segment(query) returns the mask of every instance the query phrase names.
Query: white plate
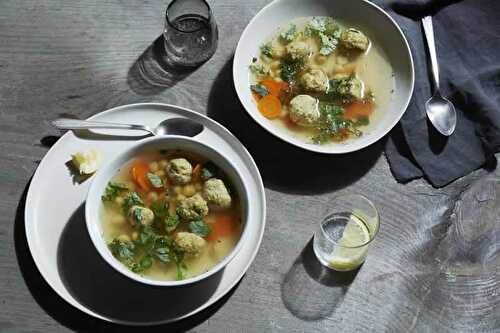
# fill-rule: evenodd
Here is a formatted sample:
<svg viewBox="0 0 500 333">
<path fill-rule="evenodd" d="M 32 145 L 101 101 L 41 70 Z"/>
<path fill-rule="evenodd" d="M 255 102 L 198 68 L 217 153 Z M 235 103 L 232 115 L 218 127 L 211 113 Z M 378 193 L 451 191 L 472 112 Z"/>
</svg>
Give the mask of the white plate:
<svg viewBox="0 0 500 333">
<path fill-rule="evenodd" d="M 249 231 L 242 241 L 244 245 L 230 263 L 218 274 L 195 285 L 175 288 L 153 287 L 140 284 L 121 275 L 103 261 L 93 246 L 85 226 L 84 203 L 91 179 L 79 184 L 74 182 L 66 165 L 73 153 L 93 147 L 103 153 L 104 159 L 111 158 L 136 141 L 101 135 L 111 132 L 102 130 L 95 135 L 78 136 L 71 132 L 66 133 L 50 150 L 41 162 L 33 177 L 27 196 L 25 212 L 25 225 L 28 244 L 37 267 L 48 284 L 68 303 L 87 314 L 107 321 L 132 325 L 149 325 L 171 322 L 185 318 L 206 308 L 224 296 L 241 278 L 255 257 L 261 242 L 265 226 L 266 205 L 264 188 L 260 174 L 251 156 L 240 142 L 226 129 L 207 117 L 186 109 L 170 105 L 151 103 L 143 103 L 117 107 L 89 118 L 93 120 L 127 123 L 135 123 L 154 126 L 163 120 L 173 117 L 183 117 L 192 119 L 204 125 L 205 129 L 197 138 L 215 146 L 238 168 L 243 177 L 250 179 L 248 196 L 252 199 L 251 209 L 254 213 L 248 222 Z"/>
<path fill-rule="evenodd" d="M 249 115 L 266 130 L 283 140 L 298 147 L 311 151 L 329 154 L 338 154 L 352 152 L 363 148 L 377 141 L 389 132 L 396 124 L 404 113 L 410 101 L 414 86 L 414 70 L 411 52 L 407 41 L 403 33 L 395 21 L 382 9 L 376 5 L 366 0 L 275 0 L 259 11 L 247 26 L 241 36 L 236 49 L 233 64 L 233 75 L 235 88 L 239 98 Z M 258 56 L 260 47 L 267 38 L 294 18 L 309 16 L 328 16 L 354 23 L 358 23 L 366 33 L 373 37 L 385 52 L 392 66 L 395 82 L 395 90 L 388 106 L 384 109 L 382 114 L 373 128 L 366 132 L 359 138 L 340 143 L 334 143 L 319 145 L 307 142 L 278 127 L 262 115 L 258 110 L 250 90 L 249 66 L 252 58 Z"/>
</svg>

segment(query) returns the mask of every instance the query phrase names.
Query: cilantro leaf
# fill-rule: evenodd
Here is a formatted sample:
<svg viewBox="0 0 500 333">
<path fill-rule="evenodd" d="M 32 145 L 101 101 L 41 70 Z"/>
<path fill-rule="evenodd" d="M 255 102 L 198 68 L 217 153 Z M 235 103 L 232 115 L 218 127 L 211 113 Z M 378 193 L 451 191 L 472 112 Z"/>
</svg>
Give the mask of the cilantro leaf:
<svg viewBox="0 0 500 333">
<path fill-rule="evenodd" d="M 264 86 L 260 84 L 254 84 L 256 85 L 251 85 L 250 88 L 252 91 L 263 97 L 269 94 L 269 93 L 268 89 Z"/>
<path fill-rule="evenodd" d="M 164 185 L 163 180 L 158 176 L 152 173 L 147 173 L 147 176 L 150 182 L 154 188 L 162 188 Z"/>
<path fill-rule="evenodd" d="M 211 227 L 202 220 L 194 220 L 189 223 L 189 227 L 190 231 L 196 234 L 201 237 L 205 237 L 209 234 L 210 234 L 212 230 Z"/>
</svg>

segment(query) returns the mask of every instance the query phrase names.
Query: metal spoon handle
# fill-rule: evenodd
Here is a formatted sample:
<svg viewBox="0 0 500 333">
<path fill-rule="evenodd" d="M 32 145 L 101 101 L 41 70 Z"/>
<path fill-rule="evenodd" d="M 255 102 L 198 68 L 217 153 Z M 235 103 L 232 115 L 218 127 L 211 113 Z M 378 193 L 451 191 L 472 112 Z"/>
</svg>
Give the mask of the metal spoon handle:
<svg viewBox="0 0 500 333">
<path fill-rule="evenodd" d="M 66 118 L 59 118 L 51 122 L 53 126 L 57 127 L 59 129 L 69 130 L 72 129 L 90 129 L 94 128 L 111 129 L 119 129 L 140 130 L 149 132 L 153 134 L 152 130 L 148 127 L 143 125 L 114 123 L 83 120 L 74 119 Z"/>
<path fill-rule="evenodd" d="M 435 89 L 439 92 L 439 71 L 435 43 L 433 27 L 432 18 L 431 16 L 427 16 L 422 19 L 422 24 L 423 26 L 428 48 L 431 61 L 432 72 L 434 81 Z"/>
</svg>

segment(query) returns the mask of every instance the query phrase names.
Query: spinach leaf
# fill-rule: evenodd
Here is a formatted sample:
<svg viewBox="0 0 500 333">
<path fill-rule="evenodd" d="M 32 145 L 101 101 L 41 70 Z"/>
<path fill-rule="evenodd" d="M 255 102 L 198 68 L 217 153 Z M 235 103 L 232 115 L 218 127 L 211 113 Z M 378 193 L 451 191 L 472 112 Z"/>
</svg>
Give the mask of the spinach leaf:
<svg viewBox="0 0 500 333">
<path fill-rule="evenodd" d="M 297 32 L 296 25 L 292 24 L 288 30 L 282 32 L 280 35 L 281 40 L 286 43 L 293 41 L 297 36 Z"/>
<path fill-rule="evenodd" d="M 270 58 L 273 58 L 272 53 L 272 47 L 270 43 L 269 43 L 262 45 L 260 48 L 261 53 L 266 56 Z"/>
<path fill-rule="evenodd" d="M 293 60 L 293 59 L 287 57 L 282 59 L 280 63 L 281 73 L 280 75 L 282 79 L 291 85 L 293 85 L 296 83 L 298 74 L 303 68 L 304 67 L 304 63 L 302 59 Z"/>
<path fill-rule="evenodd" d="M 202 220 L 194 220 L 189 223 L 189 227 L 190 231 L 197 235 L 201 237 L 206 237 L 212 231 L 211 227 Z"/>
<path fill-rule="evenodd" d="M 144 214 L 142 209 L 139 208 L 135 208 L 132 213 L 132 218 L 136 224 L 141 224 L 144 218 Z"/>
<path fill-rule="evenodd" d="M 103 194 L 101 198 L 103 202 L 107 202 L 111 201 L 115 198 L 121 193 L 129 190 L 129 188 L 127 184 L 119 182 L 110 181 L 106 186 L 104 196 Z"/>
<path fill-rule="evenodd" d="M 173 215 L 168 215 L 164 220 L 165 231 L 168 233 L 169 233 L 173 232 L 176 229 L 180 222 L 180 219 L 178 215 L 176 214 L 171 214 Z"/>
<path fill-rule="evenodd" d="M 150 182 L 154 188 L 161 188 L 164 186 L 163 181 L 160 177 L 152 173 L 147 173 L 147 176 Z"/>
<path fill-rule="evenodd" d="M 205 181 L 216 176 L 218 169 L 216 165 L 211 162 L 207 162 L 203 167 L 201 173 L 201 179 Z"/>
<path fill-rule="evenodd" d="M 251 85 L 250 88 L 252 91 L 263 97 L 269 94 L 269 93 L 268 89 L 264 86 L 259 84 L 254 84 L 256 85 Z"/>
</svg>

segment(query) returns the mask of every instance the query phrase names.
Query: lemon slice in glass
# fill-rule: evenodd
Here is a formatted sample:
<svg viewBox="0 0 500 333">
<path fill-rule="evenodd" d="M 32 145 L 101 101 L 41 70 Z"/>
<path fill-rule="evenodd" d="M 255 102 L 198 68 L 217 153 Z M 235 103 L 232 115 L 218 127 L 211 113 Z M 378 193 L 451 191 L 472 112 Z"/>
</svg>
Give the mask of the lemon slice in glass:
<svg viewBox="0 0 500 333">
<path fill-rule="evenodd" d="M 331 255 L 329 265 L 333 269 L 341 271 L 346 271 L 355 269 L 363 263 L 366 257 L 368 246 L 367 244 L 370 240 L 370 233 L 366 224 L 362 219 L 352 213 L 350 218 L 343 231 L 342 236 Z"/>
</svg>

